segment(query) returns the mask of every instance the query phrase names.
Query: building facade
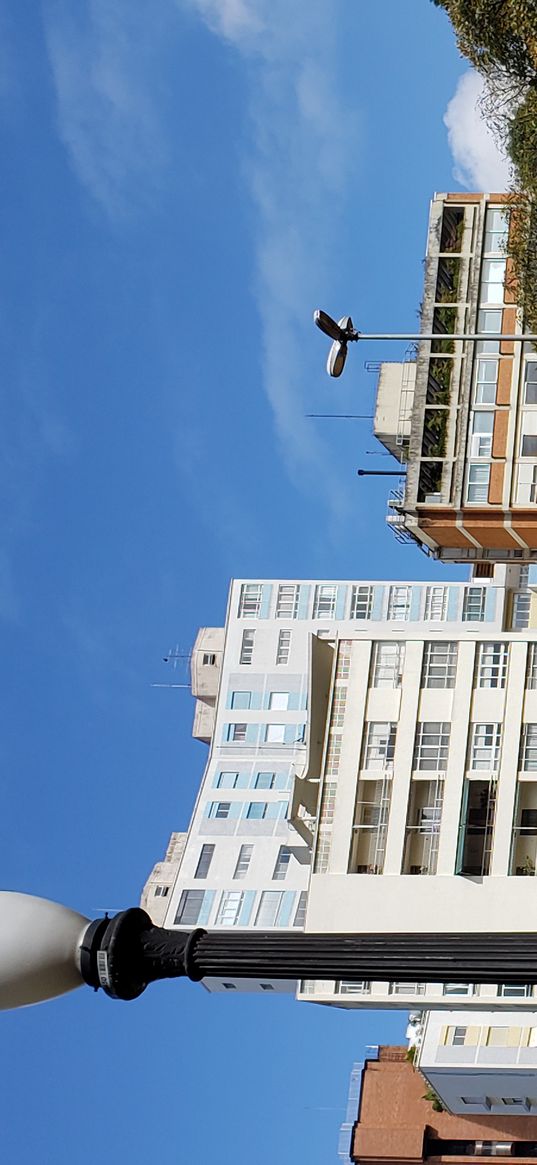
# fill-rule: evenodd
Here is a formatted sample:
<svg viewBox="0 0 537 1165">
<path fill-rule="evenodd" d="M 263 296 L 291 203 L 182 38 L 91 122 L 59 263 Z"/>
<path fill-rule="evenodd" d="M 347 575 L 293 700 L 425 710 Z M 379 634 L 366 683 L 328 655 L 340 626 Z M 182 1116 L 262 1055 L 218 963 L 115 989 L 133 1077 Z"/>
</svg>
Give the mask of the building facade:
<svg viewBox="0 0 537 1165">
<path fill-rule="evenodd" d="M 406 472 L 389 499 L 388 522 L 401 540 L 415 540 L 424 550 L 446 561 L 478 562 L 534 560 L 537 554 L 537 351 L 532 344 L 501 339 L 522 331 L 522 319 L 516 309 L 512 269 L 506 252 L 509 230 L 508 195 L 437 194 L 431 203 L 421 318 L 422 332 L 439 334 L 438 340 L 420 342 L 403 363 L 381 366 L 374 431 L 383 444 L 406 464 Z M 476 333 L 487 337 L 474 343 L 449 338 L 458 333 Z"/>
<path fill-rule="evenodd" d="M 537 1154 L 537 1117 L 534 1105 L 514 1117 L 515 1107 L 509 1103 L 494 1105 L 482 1114 L 470 1105 L 462 1116 L 434 1107 L 427 1095 L 427 1082 L 409 1061 L 404 1047 L 380 1046 L 369 1054 L 362 1068 L 360 1081 L 358 1111 L 351 1134 L 349 1159 L 357 1165 L 415 1165 L 448 1162 L 452 1165 L 480 1161 L 484 1157 L 514 1157 L 527 1165 L 535 1161 Z M 513 1098 L 507 1092 L 504 1097 L 495 1093 L 495 1099 L 510 1102 Z M 537 1094 L 532 1084 L 529 1098 L 537 1105 Z"/>
</svg>

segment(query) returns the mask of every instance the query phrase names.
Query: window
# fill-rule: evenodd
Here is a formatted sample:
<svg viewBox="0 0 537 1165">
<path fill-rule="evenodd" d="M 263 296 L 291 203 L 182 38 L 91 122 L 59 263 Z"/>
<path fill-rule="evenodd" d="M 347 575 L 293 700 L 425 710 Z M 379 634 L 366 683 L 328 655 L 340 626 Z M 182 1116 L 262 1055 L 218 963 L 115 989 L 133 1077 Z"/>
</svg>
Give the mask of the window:
<svg viewBox="0 0 537 1165">
<path fill-rule="evenodd" d="M 489 1098 L 482 1096 L 462 1096 L 461 1099 L 463 1104 L 490 1108 L 491 1106 Z"/>
<path fill-rule="evenodd" d="M 474 723 L 471 727 L 471 741 L 469 761 L 469 768 L 474 771 L 497 771 L 500 757 L 501 741 L 501 724 L 495 723 Z"/>
<path fill-rule="evenodd" d="M 463 621 L 483 621 L 485 613 L 485 608 L 486 592 L 484 587 L 469 587 L 464 590 L 463 608 L 462 617 Z"/>
<path fill-rule="evenodd" d="M 223 982 L 222 985 L 225 990 L 236 990 L 236 984 L 229 982 Z"/>
<path fill-rule="evenodd" d="M 474 399 L 474 403 L 479 405 L 494 404 L 496 399 L 496 392 L 498 376 L 498 360 L 479 358 L 476 365 L 476 373 Z"/>
<path fill-rule="evenodd" d="M 372 605 L 373 601 L 373 586 L 352 586 L 350 618 L 355 619 L 367 620 L 371 618 Z"/>
<path fill-rule="evenodd" d="M 522 1097 L 506 1097 L 502 1099 L 502 1104 L 506 1106 L 522 1106 L 527 1107 L 526 1098 Z"/>
<path fill-rule="evenodd" d="M 316 586 L 315 591 L 313 614 L 313 618 L 320 617 L 326 617 L 333 618 L 335 615 L 337 592 L 337 586 L 333 585 L 323 584 Z"/>
<path fill-rule="evenodd" d="M 255 632 L 253 629 L 245 629 L 242 634 L 241 648 L 239 662 L 242 665 L 251 665 L 253 656 Z"/>
<path fill-rule="evenodd" d="M 255 778 L 254 787 L 257 789 L 269 789 L 273 788 L 275 781 L 275 774 L 272 772 L 258 772 Z"/>
<path fill-rule="evenodd" d="M 241 880 L 245 878 L 248 872 L 253 852 L 253 845 L 245 844 L 247 845 L 241 845 L 233 877 L 237 880 Z"/>
<path fill-rule="evenodd" d="M 239 772 L 222 771 L 217 775 L 216 782 L 216 788 L 231 789 L 237 787 L 239 776 Z"/>
<path fill-rule="evenodd" d="M 272 710 L 282 711 L 288 710 L 290 693 L 286 692 L 271 692 L 269 696 L 269 709 Z"/>
<path fill-rule="evenodd" d="M 408 620 L 410 612 L 410 602 L 411 588 L 408 586 L 391 586 L 389 590 L 389 597 L 387 618 L 391 620 Z"/>
<path fill-rule="evenodd" d="M 466 497 L 469 503 L 486 503 L 488 499 L 488 491 L 490 475 L 490 464 L 470 463 L 468 469 Z"/>
<path fill-rule="evenodd" d="M 280 744 L 285 743 L 285 725 L 281 724 L 268 724 L 265 728 L 265 742 L 270 743 L 278 743 Z"/>
<path fill-rule="evenodd" d="M 486 213 L 484 243 L 484 254 L 505 253 L 506 246 L 509 232 L 509 214 L 508 210 L 501 208 L 488 207 Z"/>
<path fill-rule="evenodd" d="M 299 585 L 295 584 L 283 584 L 278 587 L 276 611 L 276 618 L 296 619 L 298 613 L 299 593 Z"/>
<path fill-rule="evenodd" d="M 341 980 L 336 982 L 335 987 L 335 991 L 340 994 L 351 994 L 362 995 L 370 993 L 370 981 L 355 981 Z"/>
<path fill-rule="evenodd" d="M 288 663 L 291 643 L 291 631 L 287 630 L 280 630 L 278 638 L 278 641 L 276 657 L 276 665 L 284 665 Z"/>
<path fill-rule="evenodd" d="M 157 897 L 161 896 L 166 897 L 169 895 L 170 885 L 163 886 L 165 885 L 157 885 L 154 890 L 154 896 Z"/>
<path fill-rule="evenodd" d="M 478 313 L 478 334 L 485 334 L 490 333 L 492 336 L 500 334 L 502 330 L 502 310 L 481 309 Z M 476 345 L 476 355 L 485 354 L 494 354 L 499 353 L 499 341 L 493 339 L 489 340 L 479 341 Z"/>
<path fill-rule="evenodd" d="M 203 844 L 201 848 L 194 876 L 197 879 L 203 879 L 207 877 L 213 857 L 215 849 L 215 844 Z"/>
<path fill-rule="evenodd" d="M 303 928 L 305 924 L 307 897 L 307 891 L 300 891 L 298 902 L 293 921 L 293 927 L 298 928 Z"/>
<path fill-rule="evenodd" d="M 258 618 L 260 613 L 262 597 L 262 584 L 242 584 L 241 588 L 238 617 L 245 616 L 253 618 Z"/>
<path fill-rule="evenodd" d="M 530 411 L 522 414 L 522 422 L 521 445 L 520 453 L 522 457 L 530 457 L 535 459 L 537 456 L 537 411 Z"/>
<path fill-rule="evenodd" d="M 174 921 L 176 925 L 196 925 L 198 921 L 205 895 L 205 890 L 184 890 L 181 895 L 178 909 Z"/>
<path fill-rule="evenodd" d="M 212 819 L 226 819 L 230 816 L 231 808 L 231 803 L 226 801 L 220 801 L 216 802 L 209 803 L 208 817 Z"/>
<path fill-rule="evenodd" d="M 469 983 L 447 982 L 443 984 L 443 996 L 472 996 L 474 992 L 474 985 Z"/>
<path fill-rule="evenodd" d="M 491 456 L 492 452 L 492 438 L 494 422 L 494 413 L 491 411 L 478 411 L 473 413 L 471 421 L 471 434 L 469 454 L 471 458 L 486 458 Z"/>
<path fill-rule="evenodd" d="M 508 644 L 499 642 L 485 642 L 478 645 L 477 682 L 477 686 L 481 688 L 505 688 L 508 654 Z"/>
<path fill-rule="evenodd" d="M 215 925 L 224 927 L 237 925 L 239 921 L 240 912 L 243 901 L 243 896 L 242 892 L 234 891 L 224 891 L 221 897 L 215 922 Z"/>
<path fill-rule="evenodd" d="M 533 995 L 533 984 L 528 984 L 519 983 L 515 984 L 498 984 L 498 996 L 505 998 L 531 998 Z"/>
<path fill-rule="evenodd" d="M 520 768 L 524 771 L 537 771 L 537 724 L 529 723 L 523 724 L 521 745 Z"/>
<path fill-rule="evenodd" d="M 452 1030 L 451 1042 L 452 1046 L 464 1046 L 467 1032 L 467 1028 L 462 1026 L 455 1026 Z"/>
<path fill-rule="evenodd" d="M 529 625 L 531 598 L 531 593 L 527 591 L 513 593 L 512 604 L 512 609 L 511 626 L 513 630 L 520 630 L 527 629 Z"/>
<path fill-rule="evenodd" d="M 391 688 L 398 688 L 401 684 L 404 663 L 405 644 L 397 641 L 377 641 L 373 646 L 372 687 Z"/>
<path fill-rule="evenodd" d="M 517 481 L 516 500 L 517 504 L 534 504 L 537 500 L 537 465 L 532 462 L 527 462 L 521 461 L 518 465 Z"/>
<path fill-rule="evenodd" d="M 251 700 L 251 692 L 241 691 L 235 691 L 231 693 L 231 709 L 247 710 L 250 708 Z"/>
<path fill-rule="evenodd" d="M 526 361 L 524 372 L 524 400 L 527 405 L 537 405 L 537 360 Z"/>
<path fill-rule="evenodd" d="M 417 725 L 414 752 L 414 769 L 422 771 L 433 771 L 437 772 L 446 770 L 449 750 L 450 726 L 449 722 L 419 722 Z"/>
<path fill-rule="evenodd" d="M 261 893 L 258 909 L 255 918 L 254 926 L 264 928 L 272 927 L 278 925 L 278 918 L 283 899 L 283 892 L 271 891 L 265 891 Z"/>
<path fill-rule="evenodd" d="M 237 722 L 229 725 L 228 728 L 227 740 L 234 742 L 246 742 L 247 725 L 243 722 Z"/>
<path fill-rule="evenodd" d="M 212 653 L 204 653 L 202 659 L 202 664 L 205 666 L 214 666 L 216 663 L 216 654 Z"/>
<path fill-rule="evenodd" d="M 537 642 L 533 642 L 529 644 L 527 672 L 527 687 L 531 690 L 537 689 Z"/>
<path fill-rule="evenodd" d="M 260 983 L 260 988 L 265 991 L 274 991 L 275 989 L 273 984 L 269 983 Z"/>
<path fill-rule="evenodd" d="M 422 686 L 426 688 L 433 688 L 444 689 L 454 687 L 456 675 L 458 651 L 458 643 L 451 641 L 427 641 L 424 646 L 424 652 L 422 672 Z"/>
<path fill-rule="evenodd" d="M 292 850 L 286 846 L 281 846 L 278 855 L 272 876 L 274 880 L 285 880 L 287 872 L 292 856 Z"/>
<path fill-rule="evenodd" d="M 257 820 L 263 819 L 267 816 L 268 804 L 267 802 L 256 801 L 254 802 L 250 802 L 247 806 L 246 817 L 250 819 Z"/>
<path fill-rule="evenodd" d="M 432 621 L 445 621 L 447 612 L 448 588 L 444 586 L 428 586 L 426 589 L 425 600 L 424 619 Z"/>
<path fill-rule="evenodd" d="M 408 982 L 394 981 L 389 983 L 389 993 L 395 995 L 420 995 L 425 994 L 425 983 Z"/>
<path fill-rule="evenodd" d="M 480 300 L 482 304 L 503 304 L 504 298 L 504 286 L 506 266 L 506 259 L 484 259 L 482 266 L 482 270 L 480 290 Z"/>
<path fill-rule="evenodd" d="M 382 771 L 393 765 L 396 735 L 396 724 L 389 722 L 367 722 L 362 767 L 365 769 Z"/>
</svg>

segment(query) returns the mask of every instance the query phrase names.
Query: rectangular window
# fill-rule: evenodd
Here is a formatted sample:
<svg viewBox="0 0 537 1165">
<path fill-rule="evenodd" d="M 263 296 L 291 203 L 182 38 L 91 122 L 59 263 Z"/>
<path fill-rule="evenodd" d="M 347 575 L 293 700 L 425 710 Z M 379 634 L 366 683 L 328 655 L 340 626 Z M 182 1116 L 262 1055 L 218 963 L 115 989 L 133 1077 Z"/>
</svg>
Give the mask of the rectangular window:
<svg viewBox="0 0 537 1165">
<path fill-rule="evenodd" d="M 514 984 L 498 984 L 498 996 L 505 998 L 533 998 L 533 984 L 516 983 Z"/>
<path fill-rule="evenodd" d="M 253 852 L 253 845 L 248 844 L 244 845 L 241 845 L 238 856 L 233 877 L 236 880 L 241 880 L 245 878 L 248 872 Z"/>
<path fill-rule="evenodd" d="M 240 652 L 239 663 L 242 665 L 251 665 L 253 656 L 255 632 L 253 629 L 245 629 L 242 634 L 241 648 Z"/>
<path fill-rule="evenodd" d="M 531 723 L 527 723 L 523 725 L 522 732 L 520 762 L 520 769 L 523 771 L 537 771 L 537 724 Z"/>
<path fill-rule="evenodd" d="M 518 465 L 517 479 L 516 502 L 521 505 L 534 504 L 537 500 L 537 465 L 533 462 L 527 462 L 521 461 Z"/>
<path fill-rule="evenodd" d="M 408 619 L 410 612 L 411 590 L 410 586 L 391 586 L 389 590 L 388 610 L 387 617 L 390 620 L 399 621 Z"/>
<path fill-rule="evenodd" d="M 261 894 L 254 925 L 261 928 L 268 928 L 278 926 L 278 918 L 283 899 L 283 892 L 271 891 L 264 891 Z"/>
<path fill-rule="evenodd" d="M 227 740 L 233 742 L 245 742 L 246 738 L 247 726 L 245 722 L 237 722 L 229 725 L 228 728 Z"/>
<path fill-rule="evenodd" d="M 424 619 L 428 621 L 445 621 L 447 614 L 448 588 L 444 586 L 428 586 L 426 589 L 425 600 Z"/>
<path fill-rule="evenodd" d="M 299 594 L 300 589 L 298 584 L 281 584 L 278 588 L 276 611 L 276 618 L 296 619 L 298 614 Z"/>
<path fill-rule="evenodd" d="M 522 457 L 528 457 L 535 458 L 537 455 L 537 411 L 527 411 L 522 414 L 522 423 L 521 444 L 520 453 Z"/>
<path fill-rule="evenodd" d="M 488 207 L 486 213 L 485 224 L 484 247 L 484 254 L 505 254 L 509 230 L 509 211 L 503 208 Z"/>
<path fill-rule="evenodd" d="M 520 630 L 527 629 L 529 625 L 531 598 L 531 593 L 527 591 L 513 593 L 512 602 L 511 628 L 514 630 Z"/>
<path fill-rule="evenodd" d="M 204 899 L 205 890 L 184 890 L 181 895 L 178 909 L 174 920 L 176 925 L 188 925 L 195 926 L 198 921 Z"/>
<path fill-rule="evenodd" d="M 478 313 L 478 334 L 485 334 L 489 333 L 493 336 L 498 336 L 502 330 L 502 316 L 503 314 L 501 310 L 481 309 Z M 487 354 L 498 354 L 500 349 L 499 340 L 491 339 L 480 341 L 476 344 L 476 355 Z"/>
<path fill-rule="evenodd" d="M 238 613 L 239 617 L 243 617 L 258 618 L 260 613 L 262 598 L 262 584 L 243 584 L 241 588 Z"/>
<path fill-rule="evenodd" d="M 533 642 L 529 644 L 527 671 L 527 677 L 526 686 L 531 690 L 537 689 L 537 642 Z"/>
<path fill-rule="evenodd" d="M 508 644 L 500 642 L 485 642 L 478 645 L 477 678 L 477 686 L 481 688 L 504 688 L 506 680 L 508 656 Z"/>
<path fill-rule="evenodd" d="M 265 771 L 256 773 L 254 785 L 255 789 L 271 789 L 274 787 L 275 779 L 275 774 L 272 772 L 263 772 Z"/>
<path fill-rule="evenodd" d="M 157 885 L 154 891 L 155 897 L 160 897 L 158 896 L 166 897 L 169 895 L 170 885 Z"/>
<path fill-rule="evenodd" d="M 467 587 L 464 592 L 462 617 L 463 621 L 483 621 L 485 613 L 486 590 L 482 587 Z"/>
<path fill-rule="evenodd" d="M 315 591 L 313 614 L 313 618 L 320 617 L 334 618 L 335 614 L 337 591 L 337 585 L 322 584 L 316 586 Z"/>
<path fill-rule="evenodd" d="M 373 586 L 364 586 L 356 585 L 352 587 L 350 618 L 361 620 L 367 620 L 371 618 L 372 605 L 373 601 Z"/>
<path fill-rule="evenodd" d="M 298 928 L 303 928 L 305 924 L 307 900 L 307 891 L 301 891 L 299 897 L 297 906 L 293 920 L 293 927 Z"/>
<path fill-rule="evenodd" d="M 425 994 L 425 983 L 393 981 L 389 983 L 389 994 L 398 995 L 421 995 Z"/>
<path fill-rule="evenodd" d="M 272 710 L 283 711 L 288 710 L 290 693 L 286 692 L 270 692 L 269 697 L 269 709 Z"/>
<path fill-rule="evenodd" d="M 480 302 L 485 305 L 494 304 L 503 304 L 504 300 L 504 287 L 506 267 L 506 262 L 505 258 L 495 259 L 483 259 L 480 289 Z"/>
<path fill-rule="evenodd" d="M 506 1106 L 522 1106 L 526 1107 L 526 1099 L 523 1097 L 506 1097 L 502 1099 L 502 1104 Z"/>
<path fill-rule="evenodd" d="M 281 724 L 268 724 L 265 728 L 265 742 L 270 743 L 276 743 L 281 744 L 285 743 L 285 725 Z"/>
<path fill-rule="evenodd" d="M 252 692 L 243 691 L 235 691 L 231 693 L 231 709 L 247 710 L 250 708 Z"/>
<path fill-rule="evenodd" d="M 256 801 L 255 802 L 251 802 L 247 805 L 246 818 L 254 820 L 262 820 L 267 816 L 268 802 Z"/>
<path fill-rule="evenodd" d="M 468 467 L 466 498 L 469 503 L 479 504 L 488 502 L 488 492 L 490 476 L 490 464 L 471 463 Z"/>
<path fill-rule="evenodd" d="M 474 992 L 474 985 L 469 983 L 447 982 L 443 984 L 443 996 L 472 996 Z"/>
<path fill-rule="evenodd" d="M 484 1096 L 462 1096 L 461 1099 L 463 1104 L 468 1105 L 490 1108 L 491 1104 L 489 1098 Z"/>
<path fill-rule="evenodd" d="M 478 358 L 476 365 L 476 373 L 474 397 L 475 404 L 484 405 L 495 404 L 498 375 L 498 359 L 492 359 Z"/>
<path fill-rule="evenodd" d="M 226 771 L 221 771 L 217 776 L 215 784 L 217 788 L 230 789 L 237 787 L 239 776 L 238 772 Z"/>
<path fill-rule="evenodd" d="M 278 854 L 273 873 L 273 880 L 285 880 L 292 855 L 292 850 L 286 846 L 281 846 Z"/>
<path fill-rule="evenodd" d="M 396 724 L 389 722 L 367 722 L 365 726 L 366 730 L 362 765 L 363 769 L 382 771 L 393 766 L 396 735 Z"/>
<path fill-rule="evenodd" d="M 524 372 L 524 400 L 527 405 L 537 405 L 537 360 L 528 360 L 525 365 Z"/>
<path fill-rule="evenodd" d="M 216 925 L 225 927 L 237 925 L 239 920 L 240 912 L 243 901 L 243 896 L 242 892 L 234 891 L 224 891 L 221 897 L 215 922 Z"/>
<path fill-rule="evenodd" d="M 204 844 L 201 848 L 194 876 L 197 879 L 203 879 L 207 877 L 214 854 L 215 848 L 215 844 Z"/>
<path fill-rule="evenodd" d="M 405 644 L 399 641 L 376 641 L 373 646 L 372 679 L 372 687 L 397 688 L 401 686 L 404 663 Z"/>
<path fill-rule="evenodd" d="M 231 803 L 226 801 L 220 801 L 216 802 L 209 803 L 208 817 L 212 819 L 227 819 L 230 815 L 231 807 Z"/>
<path fill-rule="evenodd" d="M 287 630 L 280 630 L 278 640 L 276 658 L 276 665 L 285 665 L 288 663 L 291 643 L 291 631 Z"/>
<path fill-rule="evenodd" d="M 440 772 L 446 770 L 449 750 L 450 730 L 450 722 L 417 722 L 413 766 L 415 770 Z"/>
<path fill-rule="evenodd" d="M 422 687 L 444 689 L 453 688 L 455 684 L 458 652 L 458 644 L 453 641 L 427 641 L 424 646 L 424 651 L 422 673 Z"/>
<path fill-rule="evenodd" d="M 202 664 L 205 666 L 214 666 L 216 663 L 216 653 L 204 653 L 202 659 Z"/>
<path fill-rule="evenodd" d="M 469 768 L 474 771 L 489 771 L 496 772 L 499 765 L 501 745 L 501 723 L 475 723 L 470 726 L 471 739 L 469 761 Z"/>
<path fill-rule="evenodd" d="M 467 1033 L 467 1028 L 462 1026 L 456 1026 L 451 1029 L 451 1041 L 452 1046 L 464 1046 Z"/>
<path fill-rule="evenodd" d="M 470 458 L 489 458 L 492 453 L 492 438 L 494 422 L 494 412 L 482 410 L 473 412 L 471 420 L 471 435 L 469 453 Z"/>
<path fill-rule="evenodd" d="M 369 981 L 357 981 L 341 980 L 336 982 L 335 987 L 335 991 L 340 994 L 345 994 L 362 995 L 369 994 L 371 985 Z"/>
</svg>

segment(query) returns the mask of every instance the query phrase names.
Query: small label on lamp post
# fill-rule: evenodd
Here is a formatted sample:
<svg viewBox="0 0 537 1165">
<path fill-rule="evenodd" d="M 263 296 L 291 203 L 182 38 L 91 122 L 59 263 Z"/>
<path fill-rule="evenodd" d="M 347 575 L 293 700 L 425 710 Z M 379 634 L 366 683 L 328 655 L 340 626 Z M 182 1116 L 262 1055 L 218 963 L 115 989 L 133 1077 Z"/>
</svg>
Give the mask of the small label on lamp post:
<svg viewBox="0 0 537 1165">
<path fill-rule="evenodd" d="M 106 951 L 99 950 L 97 953 L 97 969 L 100 985 L 104 988 L 110 986 L 110 980 L 108 966 L 108 957 Z"/>
</svg>

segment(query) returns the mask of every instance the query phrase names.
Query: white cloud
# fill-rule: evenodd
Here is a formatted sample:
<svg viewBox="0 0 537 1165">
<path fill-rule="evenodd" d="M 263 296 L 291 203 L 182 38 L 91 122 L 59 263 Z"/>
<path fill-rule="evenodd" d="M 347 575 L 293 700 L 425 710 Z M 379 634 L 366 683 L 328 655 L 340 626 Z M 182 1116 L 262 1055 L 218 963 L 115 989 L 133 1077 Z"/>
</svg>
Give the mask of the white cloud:
<svg viewBox="0 0 537 1165">
<path fill-rule="evenodd" d="M 482 117 L 479 106 L 484 90 L 484 80 L 471 69 L 460 78 L 454 95 L 447 107 L 444 119 L 448 132 L 448 139 L 454 162 L 454 177 L 463 185 L 470 189 L 492 192 L 499 192 L 508 189 L 510 178 L 510 168 L 508 160 L 500 149 Z"/>
<path fill-rule="evenodd" d="M 129 0 L 91 0 L 84 6 L 74 5 L 68 0 L 47 0 L 44 8 L 46 41 L 56 95 L 59 132 L 78 178 L 111 217 L 123 216 L 141 204 L 151 202 L 167 161 L 167 149 L 155 102 L 155 58 L 165 36 L 160 5 L 153 5 L 149 21 L 145 8 Z"/>
</svg>

